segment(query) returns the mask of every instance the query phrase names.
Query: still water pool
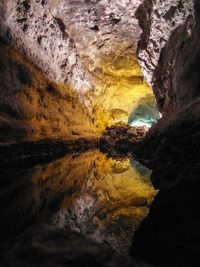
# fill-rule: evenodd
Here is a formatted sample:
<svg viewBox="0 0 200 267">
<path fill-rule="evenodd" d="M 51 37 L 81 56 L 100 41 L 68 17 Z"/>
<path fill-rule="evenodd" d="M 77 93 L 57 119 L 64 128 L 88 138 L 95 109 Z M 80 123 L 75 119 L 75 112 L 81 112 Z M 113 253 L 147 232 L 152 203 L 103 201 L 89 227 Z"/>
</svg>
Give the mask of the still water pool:
<svg viewBox="0 0 200 267">
<path fill-rule="evenodd" d="M 0 204 L 1 224 L 0 235 L 2 239 L 6 239 L 23 231 L 29 226 L 41 223 L 46 223 L 55 225 L 61 228 L 69 228 L 80 233 L 88 238 L 111 247 L 123 254 L 127 254 L 135 231 L 148 213 L 148 208 L 156 194 L 150 180 L 151 171 L 132 159 L 128 158 L 119 159 L 109 158 L 97 150 L 78 154 L 69 154 L 64 157 L 46 164 L 8 169 L 1 170 L 0 199 Z"/>
</svg>

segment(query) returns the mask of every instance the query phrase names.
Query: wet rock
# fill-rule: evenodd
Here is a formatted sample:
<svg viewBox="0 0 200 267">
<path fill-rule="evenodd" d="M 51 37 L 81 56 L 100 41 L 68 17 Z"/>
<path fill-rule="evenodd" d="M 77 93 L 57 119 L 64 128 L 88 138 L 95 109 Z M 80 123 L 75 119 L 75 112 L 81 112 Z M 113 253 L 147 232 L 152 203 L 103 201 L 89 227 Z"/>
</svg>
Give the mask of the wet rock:
<svg viewBox="0 0 200 267">
<path fill-rule="evenodd" d="M 128 153 L 132 152 L 132 151 L 136 144 L 137 144 L 143 140 L 148 130 L 146 127 L 132 127 L 128 125 L 122 124 L 124 123 L 120 123 L 114 125 L 110 127 L 107 127 L 104 132 L 100 139 L 99 144 L 101 150 L 113 156 L 116 154 L 124 153 Z"/>
</svg>

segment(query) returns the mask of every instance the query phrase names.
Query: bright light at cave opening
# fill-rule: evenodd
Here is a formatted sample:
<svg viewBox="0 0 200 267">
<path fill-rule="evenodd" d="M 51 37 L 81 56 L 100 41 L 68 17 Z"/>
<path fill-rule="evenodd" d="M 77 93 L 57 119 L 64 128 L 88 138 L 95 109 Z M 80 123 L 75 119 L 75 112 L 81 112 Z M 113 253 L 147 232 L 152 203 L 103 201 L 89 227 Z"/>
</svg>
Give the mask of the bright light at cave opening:
<svg viewBox="0 0 200 267">
<path fill-rule="evenodd" d="M 161 116 L 157 109 L 156 108 L 155 101 L 155 97 L 152 95 L 147 95 L 140 100 L 136 108 L 134 108 L 134 109 L 129 116 L 128 120 L 128 124 L 133 127 L 139 127 L 144 126 L 148 128 L 150 128 L 153 124 L 159 120 Z"/>
<path fill-rule="evenodd" d="M 141 127 L 145 126 L 145 127 L 149 128 L 153 125 L 152 124 L 142 121 L 135 120 L 131 122 L 130 125 L 130 126 L 135 127 Z"/>
</svg>

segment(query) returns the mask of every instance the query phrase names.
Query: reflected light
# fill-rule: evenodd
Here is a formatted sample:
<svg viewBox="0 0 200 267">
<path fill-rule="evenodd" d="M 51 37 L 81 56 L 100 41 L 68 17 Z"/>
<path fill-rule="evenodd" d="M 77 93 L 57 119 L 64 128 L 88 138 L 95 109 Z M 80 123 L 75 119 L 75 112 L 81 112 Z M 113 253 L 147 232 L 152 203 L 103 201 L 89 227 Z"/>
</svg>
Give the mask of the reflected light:
<svg viewBox="0 0 200 267">
<path fill-rule="evenodd" d="M 154 123 L 150 124 L 152 123 L 149 123 L 143 121 L 135 120 L 131 122 L 130 125 L 130 126 L 135 127 L 145 127 L 150 128 L 152 125 Z"/>
</svg>

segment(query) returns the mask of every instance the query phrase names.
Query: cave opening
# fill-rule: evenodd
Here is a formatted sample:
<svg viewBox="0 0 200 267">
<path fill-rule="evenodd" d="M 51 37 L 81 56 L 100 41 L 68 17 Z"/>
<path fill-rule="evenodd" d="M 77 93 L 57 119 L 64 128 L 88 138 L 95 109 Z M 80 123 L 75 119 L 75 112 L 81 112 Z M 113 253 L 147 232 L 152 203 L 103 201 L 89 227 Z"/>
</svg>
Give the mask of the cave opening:
<svg viewBox="0 0 200 267">
<path fill-rule="evenodd" d="M 149 128 L 161 118 L 161 114 L 159 112 L 156 107 L 156 101 L 154 96 L 152 95 L 147 95 L 139 100 L 138 105 L 130 114 L 128 118 L 128 124 L 133 127 L 144 127 Z"/>
<path fill-rule="evenodd" d="M 157 110 L 156 105 L 156 99 L 151 87 L 145 79 L 140 65 L 138 61 L 137 56 L 129 42 L 125 41 L 120 44 L 115 44 L 111 51 L 106 55 L 101 56 L 97 58 L 94 66 L 90 68 L 90 70 L 96 80 L 95 88 L 95 92 L 94 96 L 89 90 L 87 97 L 91 100 L 93 113 L 92 114 L 94 121 L 94 125 L 98 128 L 104 130 L 108 127 L 120 125 L 124 124 L 133 127 L 140 127 L 144 126 L 147 131 L 154 123 L 158 121 L 161 116 Z"/>
</svg>

